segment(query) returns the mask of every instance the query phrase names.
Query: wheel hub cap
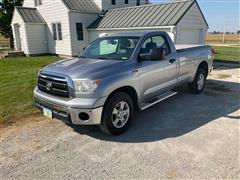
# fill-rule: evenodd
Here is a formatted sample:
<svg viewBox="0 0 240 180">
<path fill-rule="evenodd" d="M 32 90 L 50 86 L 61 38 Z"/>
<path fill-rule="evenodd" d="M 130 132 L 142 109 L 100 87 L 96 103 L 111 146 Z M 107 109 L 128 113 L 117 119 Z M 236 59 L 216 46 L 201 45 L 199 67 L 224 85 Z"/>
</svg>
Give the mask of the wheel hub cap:
<svg viewBox="0 0 240 180">
<path fill-rule="evenodd" d="M 205 76 L 202 74 L 200 74 L 199 77 L 197 84 L 198 84 L 198 90 L 201 90 L 203 88 L 205 80 Z"/>
<path fill-rule="evenodd" d="M 115 106 L 112 113 L 112 122 L 114 126 L 114 127 L 118 128 L 122 128 L 128 121 L 130 113 L 130 109 L 128 103 L 124 101 L 120 101 L 122 102 L 118 102 Z"/>
</svg>

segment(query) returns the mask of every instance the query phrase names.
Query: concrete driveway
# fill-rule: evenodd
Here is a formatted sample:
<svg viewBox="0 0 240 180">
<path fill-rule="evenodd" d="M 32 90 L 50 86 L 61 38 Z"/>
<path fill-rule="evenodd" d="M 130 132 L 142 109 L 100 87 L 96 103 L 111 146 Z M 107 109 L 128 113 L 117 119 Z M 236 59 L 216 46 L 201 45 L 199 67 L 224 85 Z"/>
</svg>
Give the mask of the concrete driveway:
<svg viewBox="0 0 240 180">
<path fill-rule="evenodd" d="M 95 127 L 70 127 L 59 121 L 52 121 L 39 116 L 35 117 L 31 117 L 34 123 L 29 123 L 20 127 L 13 127 L 6 131 L 2 131 L 1 136 L 2 141 L 1 146 L 1 171 L 2 179 L 123 179 L 157 179 L 161 178 L 165 179 L 190 178 L 196 179 L 211 178 L 218 179 L 220 178 L 235 179 L 239 178 L 240 173 L 239 162 L 239 128 L 240 116 L 239 112 L 240 73 L 240 69 L 233 65 L 225 65 L 217 64 L 208 81 L 205 92 L 201 95 L 190 95 L 184 87 L 178 95 L 158 104 L 151 108 L 139 113 L 128 132 L 122 135 L 115 137 L 109 136 L 102 133 Z"/>
</svg>

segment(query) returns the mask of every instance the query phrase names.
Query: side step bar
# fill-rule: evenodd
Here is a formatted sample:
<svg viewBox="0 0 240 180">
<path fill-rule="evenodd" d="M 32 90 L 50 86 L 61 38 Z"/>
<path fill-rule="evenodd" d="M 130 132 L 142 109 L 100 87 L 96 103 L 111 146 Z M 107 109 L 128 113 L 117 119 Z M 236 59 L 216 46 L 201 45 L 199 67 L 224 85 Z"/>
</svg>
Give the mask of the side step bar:
<svg viewBox="0 0 240 180">
<path fill-rule="evenodd" d="M 175 92 L 171 92 L 173 91 L 169 92 L 168 92 L 159 96 L 157 96 L 154 100 L 147 102 L 143 105 L 144 106 L 140 108 L 140 110 L 144 110 L 162 101 L 175 95 L 179 93 Z"/>
</svg>

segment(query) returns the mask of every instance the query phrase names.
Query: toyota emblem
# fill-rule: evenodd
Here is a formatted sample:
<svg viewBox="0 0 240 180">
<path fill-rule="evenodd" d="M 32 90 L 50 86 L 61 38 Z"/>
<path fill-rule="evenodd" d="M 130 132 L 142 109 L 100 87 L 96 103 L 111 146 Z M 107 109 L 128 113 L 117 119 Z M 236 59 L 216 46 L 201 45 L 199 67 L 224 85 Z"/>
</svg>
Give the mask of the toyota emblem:
<svg viewBox="0 0 240 180">
<path fill-rule="evenodd" d="M 47 82 L 46 87 L 47 90 L 50 91 L 52 90 L 52 83 L 51 82 Z"/>
</svg>

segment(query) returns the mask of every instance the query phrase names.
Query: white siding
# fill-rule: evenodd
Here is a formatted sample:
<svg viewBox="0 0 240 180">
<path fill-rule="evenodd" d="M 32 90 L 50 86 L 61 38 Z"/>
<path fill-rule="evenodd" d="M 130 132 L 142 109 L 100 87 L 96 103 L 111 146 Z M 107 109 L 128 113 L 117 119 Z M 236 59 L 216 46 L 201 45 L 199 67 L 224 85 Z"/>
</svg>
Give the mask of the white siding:
<svg viewBox="0 0 240 180">
<path fill-rule="evenodd" d="M 88 46 L 90 41 L 89 39 L 89 35 L 87 30 L 86 29 L 89 25 L 99 17 L 99 15 L 97 14 L 79 13 L 77 12 L 71 12 L 69 13 L 70 25 L 71 43 L 72 49 L 72 55 L 75 56 L 79 55 L 79 54 L 83 49 L 84 47 Z M 83 24 L 84 36 L 84 40 L 82 41 L 78 41 L 77 39 L 76 24 L 77 22 Z"/>
<path fill-rule="evenodd" d="M 207 25 L 204 20 L 203 16 L 202 16 L 200 11 L 196 3 L 188 10 L 188 11 L 183 17 L 179 23 L 178 24 L 179 26 L 183 26 L 186 27 L 186 26 L 202 28 L 204 27 L 207 28 Z"/>
<path fill-rule="evenodd" d="M 129 0 L 129 4 L 125 4 L 125 0 L 116 0 L 116 5 L 112 5 L 111 0 L 93 0 L 97 3 L 96 4 L 101 8 L 99 9 L 106 10 L 113 8 L 127 7 L 132 6 L 136 6 L 137 0 Z M 141 5 L 145 5 L 147 1 L 145 0 L 140 0 Z"/>
<path fill-rule="evenodd" d="M 14 39 L 14 45 L 16 48 L 16 44 L 15 39 L 16 39 L 14 31 L 14 24 L 17 24 L 21 25 L 19 26 L 20 36 L 21 46 L 22 52 L 23 50 L 25 54 L 28 54 L 28 47 L 26 37 L 25 25 L 20 15 L 16 9 L 15 8 L 13 17 L 12 22 L 13 33 Z"/>
<path fill-rule="evenodd" d="M 23 7 L 34 7 L 34 0 L 24 0 L 23 5 Z"/>
<path fill-rule="evenodd" d="M 173 41 L 174 39 L 174 35 L 171 31 L 171 28 L 158 28 L 160 29 L 155 28 L 153 29 L 140 29 L 126 30 L 128 29 L 124 30 L 89 30 L 90 42 L 92 42 L 98 38 L 103 36 L 107 34 L 109 35 L 115 33 L 124 32 L 128 32 L 135 31 L 133 32 L 140 31 L 164 31 L 168 33 L 172 39 Z"/>
<path fill-rule="evenodd" d="M 47 23 L 47 33 L 48 45 L 49 53 L 54 54 L 62 54 L 71 56 L 71 51 L 70 32 L 69 23 L 68 10 L 61 0 L 42 0 L 42 5 L 36 7 L 44 19 Z M 62 29 L 62 34 L 63 40 L 59 41 L 55 41 L 53 38 L 52 27 L 52 23 L 56 23 L 57 22 L 61 23 Z"/>
<path fill-rule="evenodd" d="M 200 34 L 201 30 L 199 29 L 187 29 L 183 28 L 185 29 L 181 29 L 179 33 L 179 43 L 177 44 L 200 44 L 201 39 Z"/>
<path fill-rule="evenodd" d="M 204 44 L 207 31 L 207 25 L 196 3 L 195 3 L 183 17 L 177 26 L 177 33 L 176 42 L 179 44 Z"/>
<path fill-rule="evenodd" d="M 27 41 L 28 39 L 29 51 L 29 55 L 38 54 L 44 54 L 48 53 L 48 45 L 47 41 L 46 26 L 45 24 L 26 24 L 26 31 L 28 36 Z"/>
</svg>

